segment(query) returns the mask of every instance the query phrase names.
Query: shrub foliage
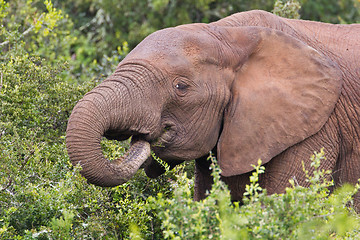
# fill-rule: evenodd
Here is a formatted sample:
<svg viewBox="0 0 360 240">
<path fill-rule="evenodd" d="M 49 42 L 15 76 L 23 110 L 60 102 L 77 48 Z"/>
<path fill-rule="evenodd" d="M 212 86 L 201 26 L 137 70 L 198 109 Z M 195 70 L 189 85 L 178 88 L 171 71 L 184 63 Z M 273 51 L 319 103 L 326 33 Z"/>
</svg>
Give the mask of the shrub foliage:
<svg viewBox="0 0 360 240">
<path fill-rule="evenodd" d="M 265 171 L 260 160 L 258 165 L 254 166 L 255 170 L 250 178 L 251 185 L 247 185 L 242 206 L 237 202 L 231 203 L 229 190 L 220 179 L 220 171 L 214 158 L 210 156 L 209 159 L 213 162 L 211 166 L 213 170 L 214 185 L 209 195 L 205 200 L 193 203 L 191 195 L 192 179 L 188 179 L 185 174 L 181 174 L 174 190 L 174 197 L 170 199 L 159 194 L 148 199 L 149 205 L 156 213 L 162 222 L 161 227 L 164 233 L 164 238 L 169 239 L 327 239 L 331 238 L 340 239 L 356 239 L 360 237 L 360 218 L 351 208 L 351 197 L 359 190 L 360 185 L 352 186 L 346 185 L 331 195 L 327 187 L 333 186 L 333 182 L 327 179 L 329 172 L 319 169 L 320 161 L 325 159 L 324 153 L 322 149 L 320 153 L 315 152 L 311 159 L 314 170 L 311 174 L 305 169 L 306 176 L 311 185 L 307 188 L 298 185 L 291 179 L 292 188 L 287 188 L 284 194 L 267 195 L 265 189 L 261 189 L 258 183 L 258 176 Z"/>
</svg>

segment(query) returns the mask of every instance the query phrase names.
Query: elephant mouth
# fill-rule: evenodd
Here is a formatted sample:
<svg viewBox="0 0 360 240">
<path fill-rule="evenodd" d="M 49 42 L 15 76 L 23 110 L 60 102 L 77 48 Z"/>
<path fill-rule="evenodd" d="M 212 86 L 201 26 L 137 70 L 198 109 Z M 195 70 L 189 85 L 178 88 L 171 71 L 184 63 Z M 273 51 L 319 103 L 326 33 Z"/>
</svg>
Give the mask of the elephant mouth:
<svg viewBox="0 0 360 240">
<path fill-rule="evenodd" d="M 165 148 L 170 146 L 176 136 L 176 130 L 173 124 L 165 124 L 165 125 L 162 129 L 160 136 L 153 141 L 151 143 L 151 147 L 156 149 L 160 149 Z"/>
<path fill-rule="evenodd" d="M 168 156 L 165 154 L 174 143 L 175 139 L 177 135 L 177 129 L 174 123 L 163 123 L 158 133 L 154 133 L 154 135 L 142 129 L 142 131 L 131 129 L 133 130 L 121 131 L 122 132 L 108 130 L 104 135 L 107 139 L 114 140 L 122 141 L 126 140 L 130 138 L 134 141 L 141 140 L 148 142 L 152 151 L 159 157 L 164 157 Z"/>
<path fill-rule="evenodd" d="M 168 147 L 172 144 L 177 134 L 176 133 L 175 125 L 170 123 L 165 123 L 160 129 L 160 133 L 156 133 L 155 137 L 147 131 L 133 130 L 135 129 L 123 131 L 120 132 L 115 130 L 108 130 L 104 135 L 107 139 L 112 140 L 122 141 L 126 140 L 130 138 L 135 139 L 141 139 L 145 141 L 149 142 L 150 145 L 152 149 L 157 150 L 163 149 Z"/>
</svg>

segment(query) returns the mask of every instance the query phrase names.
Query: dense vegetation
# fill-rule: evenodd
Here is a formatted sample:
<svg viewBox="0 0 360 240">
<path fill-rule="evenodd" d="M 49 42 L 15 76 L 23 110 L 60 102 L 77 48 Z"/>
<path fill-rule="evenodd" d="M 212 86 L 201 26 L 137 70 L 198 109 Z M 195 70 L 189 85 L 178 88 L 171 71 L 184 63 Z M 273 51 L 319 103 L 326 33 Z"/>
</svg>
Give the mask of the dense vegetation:
<svg viewBox="0 0 360 240">
<path fill-rule="evenodd" d="M 311 187 L 303 188 L 295 184 L 284 194 L 269 196 L 257 184 L 257 178 L 264 168 L 257 165 L 241 207 L 236 203 L 230 204 L 229 192 L 219 178 L 219 171 L 212 156 L 215 182 L 209 197 L 205 201 L 193 202 L 193 163 L 180 166 L 156 179 L 148 179 L 142 171 L 138 172 L 134 179 L 123 185 L 113 188 L 101 188 L 90 185 L 79 175 L 79 170 L 71 165 L 67 156 L 64 139 L 67 120 L 76 101 L 113 71 L 120 60 L 148 34 L 158 29 L 185 23 L 213 21 L 232 13 L 256 8 L 271 11 L 279 15 L 337 23 L 360 22 L 360 4 L 359 0 L 278 1 L 274 4 L 273 0 L 203 0 L 199 1 L 181 0 L 74 0 L 53 1 L 47 0 L 0 0 L 0 208 L 0 239 L 231 239 L 309 239 L 309 235 L 317 239 L 360 239 L 360 219 L 351 208 L 351 195 L 360 187 L 346 186 L 329 196 L 328 186 L 333 184 L 324 177 L 326 173 L 317 167 L 324 156 L 323 151 L 313 156 L 314 173 L 307 172 Z M 105 154 L 111 159 L 123 154 L 128 146 L 128 142 L 118 143 L 104 140 L 102 144 Z"/>
</svg>

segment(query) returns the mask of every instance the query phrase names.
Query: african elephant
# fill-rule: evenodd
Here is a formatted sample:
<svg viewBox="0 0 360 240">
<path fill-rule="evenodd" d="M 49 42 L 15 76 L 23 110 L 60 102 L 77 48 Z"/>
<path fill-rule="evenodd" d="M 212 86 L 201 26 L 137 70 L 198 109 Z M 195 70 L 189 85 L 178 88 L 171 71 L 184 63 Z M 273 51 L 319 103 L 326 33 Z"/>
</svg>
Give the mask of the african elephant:
<svg viewBox="0 0 360 240">
<path fill-rule="evenodd" d="M 222 179 L 228 184 L 233 200 L 241 200 L 253 164 L 260 158 L 266 166 L 266 172 L 261 176 L 260 183 L 269 194 L 282 192 L 289 184 L 288 179 L 295 177 L 299 184 L 307 187 L 301 161 L 309 167 L 307 160 L 314 151 L 324 147 L 327 152 L 327 160 L 322 162 L 322 168 L 332 170 L 335 186 L 346 182 L 355 183 L 360 176 L 360 24 L 346 25 L 335 25 L 309 21 L 285 19 L 263 11 L 255 10 L 236 14 L 209 24 L 189 24 L 161 30 L 149 35 L 120 62 L 114 73 L 83 97 L 75 106 L 68 122 L 66 140 L 69 157 L 74 165 L 82 165 L 82 174 L 91 183 L 101 186 L 116 186 L 129 180 L 140 167 L 144 167 L 147 175 L 153 178 L 163 173 L 164 169 L 151 157 L 150 149 L 172 167 L 184 161 L 195 159 L 195 200 L 203 199 L 212 182 L 207 155 L 211 150 L 216 154 L 222 173 Z M 132 145 L 124 157 L 114 161 L 105 160 L 99 143 L 103 136 L 109 139 L 124 140 L 132 136 Z M 359 207 L 360 195 L 356 195 L 355 200 Z"/>
</svg>

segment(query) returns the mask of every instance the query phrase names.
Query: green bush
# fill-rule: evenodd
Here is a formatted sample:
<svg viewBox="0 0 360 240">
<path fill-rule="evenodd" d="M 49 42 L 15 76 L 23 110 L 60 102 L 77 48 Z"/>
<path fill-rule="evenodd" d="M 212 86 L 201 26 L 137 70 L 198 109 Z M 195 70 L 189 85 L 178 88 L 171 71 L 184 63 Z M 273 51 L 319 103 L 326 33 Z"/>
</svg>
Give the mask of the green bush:
<svg viewBox="0 0 360 240">
<path fill-rule="evenodd" d="M 319 0 L 315 1 L 311 0 L 300 0 L 302 7 L 300 13 L 303 19 L 318 21 L 333 23 L 351 23 L 360 22 L 360 4 L 358 0 Z"/>
<path fill-rule="evenodd" d="M 295 0 L 289 0 L 284 2 L 283 0 L 277 0 L 276 2 L 275 0 L 274 6 L 273 13 L 279 16 L 287 18 L 300 19 L 300 16 L 299 11 L 301 8 L 299 1 Z"/>
<path fill-rule="evenodd" d="M 305 238 L 309 233 L 319 239 L 334 238 L 359 238 L 358 224 L 359 219 L 346 205 L 355 188 L 348 186 L 330 195 L 326 187 L 330 183 L 322 180 L 322 170 L 308 177 L 312 184 L 311 188 L 302 188 L 295 185 L 284 194 L 268 196 L 256 185 L 257 175 L 253 176 L 243 206 L 230 202 L 230 194 L 219 178 L 219 169 L 213 164 L 215 183 L 208 198 L 199 202 L 192 201 L 194 162 L 180 166 L 155 179 L 148 179 L 143 171 L 139 171 L 132 180 L 121 186 L 113 188 L 101 188 L 89 184 L 79 175 L 79 169 L 72 166 L 67 156 L 64 136 L 68 117 L 77 100 L 113 71 L 118 63 L 130 50 L 139 41 L 147 34 L 160 28 L 194 21 L 201 22 L 211 21 L 235 12 L 253 8 L 272 9 L 273 0 L 246 1 L 228 0 L 212 0 L 195 2 L 167 1 L 84 1 L 0 0 L 0 200 L 0 239 L 189 239 L 288 238 Z M 102 148 L 108 159 L 115 159 L 125 152 L 130 143 L 102 140 Z M 277 14 L 284 12 L 297 13 L 281 0 Z M 263 170 L 258 166 L 255 173 L 259 174 Z M 135 11 L 130 10 L 136 5 Z"/>
<path fill-rule="evenodd" d="M 67 156 L 64 138 L 67 120 L 76 101 L 100 81 L 99 75 L 107 76 L 129 49 L 125 43 L 110 57 L 103 57 L 100 63 L 92 62 L 87 68 L 88 81 L 83 84 L 77 84 L 71 68 L 77 63 L 70 59 L 71 44 L 76 37 L 65 31 L 72 24 L 67 16 L 52 7 L 51 2 L 45 1 L 43 6 L 41 1 L 14 1 L 7 3 L 0 0 L 0 22 L 2 26 L 0 41 L 2 52 L 0 59 L 0 213 L 0 239 L 92 239 L 97 239 L 105 237 L 110 239 L 127 238 L 130 233 L 128 229 L 131 224 L 142 225 L 139 229 L 147 235 L 155 235 L 158 228 L 144 207 L 146 196 L 161 191 L 168 194 L 166 177 L 148 181 L 142 172 L 131 182 L 117 188 L 109 189 L 89 185 L 71 165 Z M 117 145 L 104 141 L 104 150 L 111 158 L 125 151 L 127 144 Z M 63 40 L 59 46 L 59 39 Z M 64 54 L 59 57 L 55 54 Z"/>
<path fill-rule="evenodd" d="M 186 177 L 186 173 L 181 174 L 174 190 L 174 197 L 170 199 L 163 197 L 161 193 L 156 197 L 150 197 L 148 201 L 150 207 L 161 221 L 161 226 L 165 239 L 310 239 L 327 239 L 331 238 L 338 239 L 356 239 L 360 237 L 360 218 L 351 207 L 351 197 L 360 189 L 360 185 L 354 186 L 346 185 L 331 194 L 328 188 L 334 184 L 325 177 L 330 173 L 319 168 L 320 161 L 325 159 L 323 149 L 320 153 L 316 153 L 311 157 L 312 165 L 315 169 L 311 174 L 304 169 L 308 180 L 311 184 L 308 188 L 301 187 L 291 180 L 292 187 L 287 189 L 285 194 L 267 195 L 265 190 L 261 189 L 258 184 L 258 175 L 264 171 L 260 160 L 258 166 L 254 166 L 255 170 L 250 178 L 251 184 L 246 187 L 242 207 L 236 202 L 231 204 L 229 191 L 220 178 L 220 171 L 216 164 L 214 158 L 210 157 L 213 162 L 211 166 L 213 169 L 214 185 L 207 198 L 199 202 L 194 202 L 191 195 L 192 181 Z"/>
</svg>

